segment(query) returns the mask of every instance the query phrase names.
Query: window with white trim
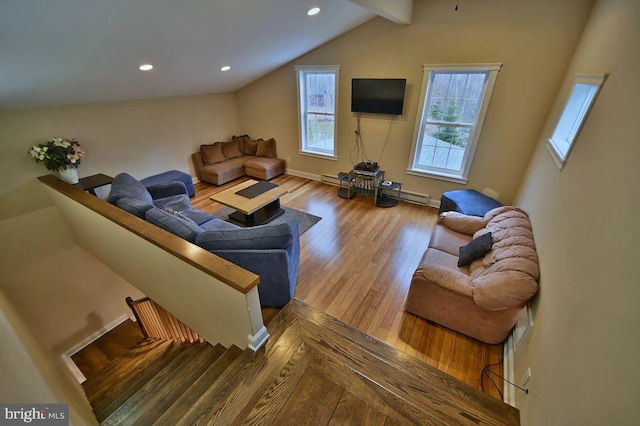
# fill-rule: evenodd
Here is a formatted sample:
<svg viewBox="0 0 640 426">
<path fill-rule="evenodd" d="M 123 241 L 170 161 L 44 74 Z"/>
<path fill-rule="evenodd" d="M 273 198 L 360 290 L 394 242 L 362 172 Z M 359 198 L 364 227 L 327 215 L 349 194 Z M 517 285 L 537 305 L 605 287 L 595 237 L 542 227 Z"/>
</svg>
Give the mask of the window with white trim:
<svg viewBox="0 0 640 426">
<path fill-rule="evenodd" d="M 556 163 L 559 169 L 563 168 L 569 154 L 599 90 L 606 79 L 607 74 L 600 74 L 598 75 L 579 75 L 575 77 L 571 92 L 565 104 L 563 111 L 558 120 L 552 135 L 547 142 L 547 149 Z"/>
<path fill-rule="evenodd" d="M 428 176 L 462 183 L 466 183 L 497 74 L 502 64 L 466 64 L 462 65 L 423 65 L 423 79 L 419 113 L 414 134 L 413 146 L 408 173 Z"/>
<path fill-rule="evenodd" d="M 295 66 L 297 77 L 299 116 L 300 153 L 332 158 L 337 158 L 337 119 L 338 113 L 337 109 L 339 66 Z"/>
</svg>

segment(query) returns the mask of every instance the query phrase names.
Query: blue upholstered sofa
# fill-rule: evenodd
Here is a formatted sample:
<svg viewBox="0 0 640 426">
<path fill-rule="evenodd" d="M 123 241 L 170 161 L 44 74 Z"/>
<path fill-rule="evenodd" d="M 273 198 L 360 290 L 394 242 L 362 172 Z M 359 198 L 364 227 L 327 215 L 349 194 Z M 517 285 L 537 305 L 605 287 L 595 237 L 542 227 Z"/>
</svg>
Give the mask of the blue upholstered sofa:
<svg viewBox="0 0 640 426">
<path fill-rule="evenodd" d="M 108 198 L 109 202 L 163 229 L 176 235 L 260 276 L 258 291 L 262 307 L 282 307 L 293 297 L 297 278 L 300 256 L 299 230 L 297 221 L 293 220 L 277 225 L 268 224 L 249 228 L 243 228 L 216 218 L 208 213 L 192 207 L 185 185 L 181 182 L 152 185 L 145 187 L 142 183 L 126 173 L 121 173 L 114 178 Z"/>
</svg>

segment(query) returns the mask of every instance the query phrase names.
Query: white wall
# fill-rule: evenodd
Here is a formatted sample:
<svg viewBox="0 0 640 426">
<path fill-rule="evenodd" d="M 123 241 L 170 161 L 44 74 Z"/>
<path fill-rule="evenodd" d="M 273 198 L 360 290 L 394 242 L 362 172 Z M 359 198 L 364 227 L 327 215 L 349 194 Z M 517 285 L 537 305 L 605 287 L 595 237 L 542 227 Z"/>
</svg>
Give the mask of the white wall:
<svg viewBox="0 0 640 426">
<path fill-rule="evenodd" d="M 0 289 L 0 339 L 2 346 L 0 353 L 0 371 L 2 371 L 2 380 L 0 380 L 0 402 L 7 403 L 69 403 L 70 425 L 94 425 L 98 424 L 80 386 L 62 365 L 59 358 L 45 349 L 30 332 L 28 328 L 21 320 Z"/>
<path fill-rule="evenodd" d="M 539 294 L 534 305 L 534 328 L 525 349 L 516 359 L 516 378 L 519 382 L 528 366 L 532 371 L 528 396 L 516 390 L 523 425 L 636 425 L 640 420 L 640 317 L 638 304 L 640 300 L 640 226 L 638 221 L 640 172 L 640 56 L 637 51 L 640 40 L 640 3 L 636 0 L 599 0 L 596 5 L 577 49 L 551 117 L 561 108 L 574 75 L 584 73 L 610 73 L 562 171 L 558 170 L 544 146 L 555 122 L 549 121 L 541 137 L 516 202 L 530 213 L 540 258 L 541 277 Z"/>
</svg>

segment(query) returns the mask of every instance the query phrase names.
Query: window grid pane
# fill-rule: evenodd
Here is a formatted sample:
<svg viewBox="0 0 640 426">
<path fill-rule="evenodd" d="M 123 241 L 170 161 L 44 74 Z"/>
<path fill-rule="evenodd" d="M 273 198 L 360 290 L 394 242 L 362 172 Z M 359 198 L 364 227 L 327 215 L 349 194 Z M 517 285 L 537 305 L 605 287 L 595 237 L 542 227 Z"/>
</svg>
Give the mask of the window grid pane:
<svg viewBox="0 0 640 426">
<path fill-rule="evenodd" d="M 300 81 L 303 85 L 302 114 L 303 129 L 302 134 L 302 151 L 334 156 L 335 152 L 335 125 L 336 89 L 337 73 L 333 71 L 306 71 L 300 71 L 301 75 Z"/>
<path fill-rule="evenodd" d="M 419 168 L 440 170 L 450 172 L 461 172 L 469 139 L 477 118 L 488 73 L 484 72 L 440 72 L 432 71 L 429 105 L 429 109 L 422 130 L 416 157 L 415 166 Z M 441 123 L 452 123 L 446 125 Z"/>
</svg>

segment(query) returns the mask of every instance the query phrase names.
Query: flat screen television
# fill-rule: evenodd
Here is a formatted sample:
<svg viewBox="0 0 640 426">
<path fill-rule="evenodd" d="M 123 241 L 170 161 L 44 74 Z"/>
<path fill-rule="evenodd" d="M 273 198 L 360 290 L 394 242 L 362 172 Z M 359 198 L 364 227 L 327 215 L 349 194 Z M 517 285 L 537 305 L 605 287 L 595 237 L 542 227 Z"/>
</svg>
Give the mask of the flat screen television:
<svg viewBox="0 0 640 426">
<path fill-rule="evenodd" d="M 351 112 L 395 115 L 402 115 L 406 83 L 406 79 L 375 79 L 353 78 L 352 83 Z"/>
</svg>

